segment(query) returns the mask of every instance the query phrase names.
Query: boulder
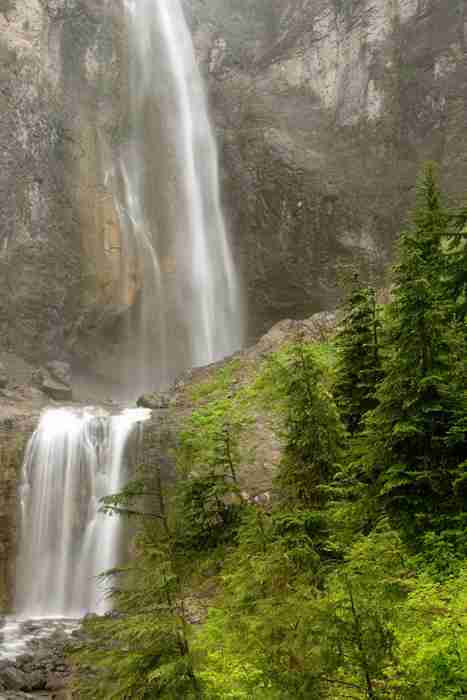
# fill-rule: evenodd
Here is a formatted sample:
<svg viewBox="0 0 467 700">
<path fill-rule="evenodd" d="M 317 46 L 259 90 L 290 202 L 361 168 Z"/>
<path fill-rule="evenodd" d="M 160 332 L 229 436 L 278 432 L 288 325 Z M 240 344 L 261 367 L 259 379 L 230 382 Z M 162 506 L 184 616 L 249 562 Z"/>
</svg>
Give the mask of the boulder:
<svg viewBox="0 0 467 700">
<path fill-rule="evenodd" d="M 67 674 L 61 673 L 49 672 L 47 676 L 47 681 L 46 686 L 47 690 L 51 691 L 56 692 L 66 689 L 68 682 L 69 678 Z"/>
<path fill-rule="evenodd" d="M 63 367 L 60 372 L 54 366 L 54 374 L 48 369 L 49 365 L 45 368 L 42 368 L 34 373 L 32 380 L 35 385 L 45 394 L 55 400 L 60 401 L 68 401 L 72 400 L 72 386 L 64 379 L 70 376 Z M 65 363 L 48 363 L 51 365 L 65 365 Z M 58 374 L 62 378 L 58 379 Z"/>
<path fill-rule="evenodd" d="M 164 409 L 169 406 L 169 398 L 167 395 L 155 393 L 150 393 L 142 396 L 137 400 L 137 406 L 143 408 L 147 408 L 153 410 Z"/>
<path fill-rule="evenodd" d="M 52 361 L 47 364 L 46 367 L 47 370 L 53 379 L 60 383 L 65 385 L 70 386 L 72 382 L 72 373 L 70 364 L 66 362 Z"/>
<path fill-rule="evenodd" d="M 58 401 L 68 401 L 72 399 L 72 390 L 70 386 L 65 385 L 53 380 L 53 379 L 49 377 L 44 380 L 41 389 L 45 394 Z"/>
</svg>

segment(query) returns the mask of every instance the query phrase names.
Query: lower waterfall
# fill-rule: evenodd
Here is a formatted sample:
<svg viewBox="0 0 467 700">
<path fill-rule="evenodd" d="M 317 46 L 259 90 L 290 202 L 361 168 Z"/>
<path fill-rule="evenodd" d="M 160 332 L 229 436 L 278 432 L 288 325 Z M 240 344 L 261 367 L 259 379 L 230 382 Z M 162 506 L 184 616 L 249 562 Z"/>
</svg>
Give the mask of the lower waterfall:
<svg viewBox="0 0 467 700">
<path fill-rule="evenodd" d="M 44 412 L 26 450 L 20 495 L 21 519 L 16 584 L 16 614 L 22 618 L 50 618 L 65 617 L 78 618 L 90 612 L 103 613 L 110 607 L 98 578 L 99 574 L 116 566 L 119 562 L 121 550 L 121 518 L 99 513 L 99 502 L 102 497 L 116 493 L 123 485 L 128 464 L 128 448 L 130 439 L 150 413 L 143 409 L 128 409 L 117 415 L 110 415 L 101 409 L 76 409 L 60 408 Z"/>
</svg>

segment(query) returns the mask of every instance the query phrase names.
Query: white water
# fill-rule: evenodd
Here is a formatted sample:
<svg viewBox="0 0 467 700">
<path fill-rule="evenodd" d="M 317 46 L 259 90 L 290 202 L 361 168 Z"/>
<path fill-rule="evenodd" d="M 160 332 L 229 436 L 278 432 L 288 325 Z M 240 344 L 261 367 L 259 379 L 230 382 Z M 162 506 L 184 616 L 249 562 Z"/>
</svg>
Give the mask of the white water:
<svg viewBox="0 0 467 700">
<path fill-rule="evenodd" d="M 63 619 L 56 620 L 50 619 L 22 620 L 18 620 L 11 618 L 0 621 L 0 660 L 9 659 L 14 660 L 19 656 L 33 650 L 41 640 L 46 640 L 58 632 L 70 636 L 79 626 L 79 620 Z M 5 697 L 0 694 L 0 698 Z"/>
<path fill-rule="evenodd" d="M 127 137 L 110 175 L 113 183 L 126 245 L 123 263 L 132 269 L 141 286 L 137 314 L 130 321 L 120 374 L 126 378 L 129 397 L 166 385 L 182 370 L 218 360 L 242 346 L 242 319 L 239 287 L 221 209 L 216 145 L 209 119 L 203 83 L 196 61 L 190 34 L 178 0 L 127 0 L 129 81 Z M 126 446 L 137 423 L 148 416 L 144 411 L 128 411 L 118 416 L 108 416 L 104 411 L 59 409 L 45 412 L 26 452 L 21 493 L 21 527 L 16 589 L 16 613 L 22 619 L 41 618 L 80 618 L 89 611 L 104 613 L 109 607 L 97 575 L 117 565 L 121 548 L 121 519 L 99 514 L 99 498 L 119 491 L 125 478 Z M 9 623 L 4 632 L 10 654 L 21 644 L 21 624 Z"/>
<path fill-rule="evenodd" d="M 242 342 L 242 327 L 239 289 L 221 208 L 216 144 L 209 120 L 203 82 L 196 61 L 191 36 L 178 0 L 126 0 L 126 8 L 129 44 L 129 133 L 118 164 L 120 186 L 118 200 L 121 221 L 127 237 L 128 255 L 136 257 L 143 282 L 140 298 L 139 314 L 131 330 L 131 338 L 126 349 L 128 373 L 132 376 L 132 388 L 137 392 L 165 385 L 183 370 L 217 360 L 239 348 Z"/>
<path fill-rule="evenodd" d="M 99 499 L 105 496 L 117 493 L 123 485 L 126 465 L 125 449 L 136 426 L 148 417 L 149 412 L 142 409 L 128 410 L 119 415 L 110 416 L 101 410 L 88 409 L 81 411 L 63 408 L 45 412 L 28 446 L 24 461 L 21 491 L 21 526 L 16 589 L 16 613 L 22 618 L 78 618 L 89 612 L 103 613 L 109 608 L 103 587 L 97 579 L 99 574 L 119 564 L 121 537 L 121 520 L 116 516 L 109 516 L 99 512 Z"/>
</svg>

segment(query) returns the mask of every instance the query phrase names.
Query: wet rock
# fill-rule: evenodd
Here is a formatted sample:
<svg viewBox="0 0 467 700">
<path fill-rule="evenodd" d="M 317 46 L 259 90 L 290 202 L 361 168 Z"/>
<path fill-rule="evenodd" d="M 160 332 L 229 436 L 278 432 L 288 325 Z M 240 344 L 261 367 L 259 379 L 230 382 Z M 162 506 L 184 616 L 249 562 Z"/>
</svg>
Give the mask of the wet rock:
<svg viewBox="0 0 467 700">
<path fill-rule="evenodd" d="M 43 383 L 41 388 L 44 393 L 49 396 L 55 400 L 60 401 L 68 401 L 72 399 L 72 391 L 71 387 L 64 385 L 49 378 L 47 378 Z"/>
<path fill-rule="evenodd" d="M 62 689 L 57 692 L 53 692 L 51 698 L 51 700 L 72 700 L 73 698 L 73 692 L 69 690 L 65 689 Z"/>
<path fill-rule="evenodd" d="M 58 380 L 48 369 L 42 368 L 33 374 L 33 382 L 44 394 L 57 401 L 69 401 L 73 399 L 72 388 L 68 382 Z"/>
<path fill-rule="evenodd" d="M 44 672 L 40 670 L 36 670 L 29 673 L 25 673 L 25 682 L 21 689 L 27 691 L 36 691 L 44 689 L 46 685 L 46 678 Z"/>
<path fill-rule="evenodd" d="M 6 388 L 6 387 L 8 383 L 8 377 L 5 366 L 0 362 L 0 389 Z"/>
<path fill-rule="evenodd" d="M 168 395 L 155 393 L 151 393 L 141 396 L 137 401 L 137 406 L 143 408 L 147 408 L 153 410 L 166 409 L 169 405 L 170 398 Z"/>
<path fill-rule="evenodd" d="M 68 679 L 67 675 L 53 672 L 49 672 L 47 676 L 46 689 L 55 692 L 65 689 L 67 685 Z"/>
<path fill-rule="evenodd" d="M 34 662 L 34 658 L 30 653 L 25 653 L 17 657 L 15 661 L 15 665 L 23 671 L 27 671 L 27 668 L 31 667 Z"/>
<path fill-rule="evenodd" d="M 72 373 L 70 364 L 66 362 L 55 361 L 47 363 L 46 367 L 47 370 L 53 379 L 58 382 L 67 386 L 70 386 L 72 382 Z"/>
<path fill-rule="evenodd" d="M 22 700 L 30 697 L 36 700 L 43 698 L 61 700 L 67 700 L 73 695 L 67 695 L 70 678 L 70 669 L 66 661 L 65 650 L 72 648 L 75 642 L 73 637 L 65 631 L 61 621 L 49 621 L 45 623 L 32 620 L 18 624 L 16 643 L 13 648 L 25 649 L 19 653 L 6 658 L 0 658 L 0 700 Z"/>
<path fill-rule="evenodd" d="M 27 689 L 27 676 L 20 670 L 14 666 L 8 666 L 0 671 L 0 682 L 6 690 L 17 690 L 19 691 Z"/>
</svg>

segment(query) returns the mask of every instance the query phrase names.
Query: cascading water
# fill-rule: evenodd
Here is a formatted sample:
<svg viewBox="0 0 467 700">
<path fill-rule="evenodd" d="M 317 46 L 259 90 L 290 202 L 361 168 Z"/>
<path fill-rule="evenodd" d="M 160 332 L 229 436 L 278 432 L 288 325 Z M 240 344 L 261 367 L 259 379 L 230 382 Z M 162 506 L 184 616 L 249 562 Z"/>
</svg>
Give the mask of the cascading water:
<svg viewBox="0 0 467 700">
<path fill-rule="evenodd" d="M 181 370 L 215 361 L 239 348 L 242 343 L 242 316 L 238 284 L 221 209 L 216 145 L 209 120 L 202 79 L 197 65 L 192 42 L 179 0 L 125 0 L 129 55 L 128 113 L 122 121 L 123 142 L 105 181 L 112 184 L 123 233 L 122 280 L 131 280 L 140 295 L 123 346 L 118 349 L 123 362 L 116 370 L 126 387 L 125 399 L 168 384 Z M 127 446 L 137 424 L 149 416 L 147 412 L 133 409 L 112 417 L 102 411 L 61 408 L 44 413 L 25 455 L 21 500 L 21 528 L 16 587 L 16 610 L 20 618 L 77 618 L 90 611 L 103 612 L 109 607 L 97 578 L 100 573 L 117 565 L 121 546 L 120 519 L 99 514 L 99 498 L 119 491 L 124 478 Z M 11 650 L 18 649 L 19 626 L 14 624 L 8 632 Z"/>
<path fill-rule="evenodd" d="M 239 348 L 242 341 L 241 305 L 237 280 L 221 209 L 216 145 L 209 120 L 202 78 L 197 65 L 190 33 L 179 0 L 126 0 L 130 68 L 128 135 L 115 168 L 118 206 L 128 248 L 128 258 L 136 258 L 142 283 L 138 316 L 129 334 L 131 338 L 125 353 L 128 358 L 127 369 L 135 392 L 165 385 L 184 369 L 217 360 Z"/>
<path fill-rule="evenodd" d="M 77 618 L 88 612 L 105 612 L 109 604 L 97 579 L 99 574 L 118 565 L 120 551 L 121 519 L 99 513 L 99 498 L 120 491 L 125 474 L 125 452 L 130 438 L 139 422 L 148 418 L 148 412 L 142 409 L 128 410 L 112 417 L 101 411 L 90 410 L 78 411 L 62 408 L 48 411 L 44 414 L 28 446 L 24 461 L 21 494 L 21 527 L 17 577 L 16 611 L 22 617 L 70 617 Z"/>
</svg>

